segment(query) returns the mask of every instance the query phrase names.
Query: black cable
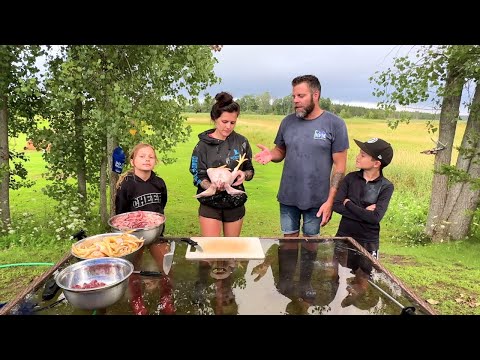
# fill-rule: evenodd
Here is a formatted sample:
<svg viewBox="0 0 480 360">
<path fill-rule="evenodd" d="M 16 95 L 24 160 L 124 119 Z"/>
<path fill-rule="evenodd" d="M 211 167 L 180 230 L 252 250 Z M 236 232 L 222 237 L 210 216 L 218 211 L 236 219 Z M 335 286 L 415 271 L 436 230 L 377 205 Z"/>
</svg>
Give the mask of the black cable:
<svg viewBox="0 0 480 360">
<path fill-rule="evenodd" d="M 39 308 L 33 309 L 33 312 L 39 312 L 53 307 L 57 305 L 65 300 L 65 298 L 63 298 L 61 299 L 56 301 L 46 306 Z"/>
</svg>

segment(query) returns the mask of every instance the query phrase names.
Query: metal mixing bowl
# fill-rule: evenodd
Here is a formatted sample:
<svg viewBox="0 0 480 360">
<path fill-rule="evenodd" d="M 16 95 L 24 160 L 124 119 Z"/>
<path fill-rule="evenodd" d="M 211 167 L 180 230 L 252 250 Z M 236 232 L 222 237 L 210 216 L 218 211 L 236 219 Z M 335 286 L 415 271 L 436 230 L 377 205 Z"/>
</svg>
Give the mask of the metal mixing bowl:
<svg viewBox="0 0 480 360">
<path fill-rule="evenodd" d="M 74 245 L 77 245 L 84 242 L 89 241 L 101 240 L 103 237 L 112 236 L 118 236 L 119 234 L 118 232 L 114 232 L 112 233 L 105 233 L 92 236 L 88 237 L 76 242 Z M 139 248 L 138 248 L 134 251 L 130 253 L 120 257 L 117 258 L 120 258 L 125 259 L 131 262 L 134 262 L 137 253 L 138 253 L 145 243 L 144 241 L 143 245 L 142 243 Z M 92 258 L 87 258 L 76 255 L 72 250 L 71 254 L 78 259 L 83 260 L 91 259 Z M 133 234 L 126 234 L 127 237 L 130 237 L 138 240 L 139 237 Z"/>
<path fill-rule="evenodd" d="M 90 310 L 103 309 L 113 305 L 123 297 L 128 285 L 128 278 L 132 274 L 134 267 L 132 263 L 126 260 L 119 258 L 105 257 L 85 260 L 69 266 L 64 269 L 57 275 L 55 279 L 58 286 L 63 289 L 63 293 L 71 305 L 79 309 Z M 76 285 L 81 285 L 90 283 L 93 279 L 106 284 L 102 287 L 87 289 L 77 289 L 73 287 Z"/>
<path fill-rule="evenodd" d="M 145 240 L 144 244 L 145 246 L 149 245 L 159 238 L 163 231 L 166 219 L 165 215 L 156 212 L 146 211 L 142 211 L 145 213 L 149 213 L 154 214 L 163 218 L 162 223 L 154 227 L 149 227 L 130 229 L 123 229 L 121 230 L 117 227 L 113 225 L 116 219 L 122 218 L 138 212 L 139 211 L 128 212 L 116 215 L 112 217 L 107 221 L 113 232 L 121 232 L 134 230 L 130 233 L 140 238 L 144 237 L 142 238 Z"/>
</svg>

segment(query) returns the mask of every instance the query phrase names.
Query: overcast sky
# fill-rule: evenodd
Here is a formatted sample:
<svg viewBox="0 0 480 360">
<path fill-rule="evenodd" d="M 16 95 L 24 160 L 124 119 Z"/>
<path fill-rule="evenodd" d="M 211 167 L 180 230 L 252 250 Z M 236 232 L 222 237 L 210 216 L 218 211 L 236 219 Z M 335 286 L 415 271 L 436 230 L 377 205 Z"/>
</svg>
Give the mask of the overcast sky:
<svg viewBox="0 0 480 360">
<path fill-rule="evenodd" d="M 312 74 L 318 77 L 322 86 L 321 96 L 339 103 L 366 106 L 375 106 L 379 99 L 371 95 L 375 85 L 367 80 L 378 70 L 384 70 L 393 64 L 393 58 L 405 55 L 412 50 L 412 46 L 406 45 L 224 45 L 223 49 L 216 55 L 218 62 L 215 67 L 215 74 L 222 78 L 222 83 L 210 87 L 206 91 L 213 96 L 220 91 L 228 91 L 236 98 L 249 94 L 258 95 L 268 91 L 275 98 L 291 95 L 291 81 L 296 75 Z M 427 103 L 420 105 L 412 105 L 413 110 L 432 109 Z"/>
</svg>

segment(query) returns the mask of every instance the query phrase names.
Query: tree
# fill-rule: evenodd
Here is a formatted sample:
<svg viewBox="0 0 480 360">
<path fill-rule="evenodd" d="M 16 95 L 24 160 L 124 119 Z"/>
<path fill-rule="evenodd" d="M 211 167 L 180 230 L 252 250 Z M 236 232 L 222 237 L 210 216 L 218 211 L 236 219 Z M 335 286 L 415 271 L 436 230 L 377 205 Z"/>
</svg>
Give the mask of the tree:
<svg viewBox="0 0 480 360">
<path fill-rule="evenodd" d="M 118 144 L 128 153 L 137 142 L 147 142 L 154 145 L 163 163 L 167 164 L 176 160 L 168 156 L 177 143 L 187 140 L 191 130 L 184 123 L 186 119 L 180 114 L 188 101 L 182 92 L 195 97 L 208 86 L 218 81 L 213 72 L 214 60 L 210 46 L 149 46 L 72 45 L 63 47 L 57 55 L 50 57 L 46 83 L 48 98 L 48 109 L 49 129 L 38 130 L 35 134 L 36 140 L 53 142 L 54 153 L 44 155 L 48 165 L 48 176 L 52 183 L 47 190 L 49 195 L 60 200 L 69 199 L 69 203 L 80 209 L 82 217 L 92 208 L 86 200 L 88 190 L 100 196 L 100 212 L 104 223 L 107 217 L 107 184 L 110 184 L 110 205 L 112 205 L 117 175 L 109 169 L 113 150 Z"/>
<path fill-rule="evenodd" d="M 327 111 L 331 111 L 332 107 L 332 102 L 330 98 L 320 98 L 320 107 L 325 110 Z"/>
<path fill-rule="evenodd" d="M 479 176 L 480 144 L 480 113 L 478 109 L 480 102 L 480 91 L 478 87 L 480 76 L 480 46 L 455 46 L 421 46 L 415 53 L 415 62 L 409 56 L 396 58 L 393 67 L 370 78 L 378 85 L 373 94 L 386 99 L 378 103 L 380 107 L 389 110 L 395 110 L 395 104 L 407 105 L 425 101 L 430 98 L 430 90 L 435 94 L 435 100 L 442 105 L 438 129 L 429 122 L 429 130 L 432 134 L 438 130 L 439 142 L 446 148 L 437 152 L 435 158 L 430 205 L 425 232 L 435 242 L 464 239 L 470 231 L 474 211 L 478 208 L 480 196 Z M 468 81 L 476 82 L 475 94 L 469 105 L 470 111 L 456 164 L 451 166 L 453 146 L 462 94 Z M 389 123 L 394 129 L 402 119 Z"/>
<path fill-rule="evenodd" d="M 239 104 L 242 112 L 257 112 L 259 107 L 257 101 L 257 97 L 254 95 L 246 95 L 241 98 L 238 101 Z"/>
<path fill-rule="evenodd" d="M 256 103 L 258 108 L 258 112 L 261 114 L 268 114 L 272 112 L 272 107 L 270 103 L 271 99 L 270 93 L 268 92 L 264 92 L 263 94 L 256 96 Z"/>
<path fill-rule="evenodd" d="M 42 53 L 40 46 L 24 46 L 0 45 L 0 221 L 0 229 L 5 230 L 10 226 L 10 219 L 9 189 L 17 189 L 22 186 L 31 186 L 33 182 L 25 181 L 27 173 L 22 164 L 26 159 L 22 154 L 9 148 L 8 140 L 9 136 L 16 136 L 21 132 L 27 132 L 35 124 L 34 117 L 41 103 L 41 94 L 36 76 L 38 69 L 35 65 L 35 61 Z M 24 180 L 18 181 L 17 176 Z M 10 161 L 15 167 L 11 167 Z"/>
<path fill-rule="evenodd" d="M 340 112 L 339 116 L 344 119 L 352 118 L 351 117 L 351 116 L 350 112 L 346 109 L 342 109 Z"/>
<path fill-rule="evenodd" d="M 211 108 L 215 102 L 215 99 L 209 93 L 205 93 L 202 105 L 202 112 L 210 114 Z"/>
</svg>

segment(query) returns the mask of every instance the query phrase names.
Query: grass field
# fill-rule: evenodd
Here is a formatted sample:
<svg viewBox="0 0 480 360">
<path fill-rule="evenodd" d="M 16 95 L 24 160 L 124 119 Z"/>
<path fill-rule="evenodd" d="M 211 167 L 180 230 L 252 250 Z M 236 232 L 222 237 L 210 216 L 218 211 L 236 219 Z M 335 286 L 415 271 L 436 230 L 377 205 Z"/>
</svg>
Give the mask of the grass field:
<svg viewBox="0 0 480 360">
<path fill-rule="evenodd" d="M 480 241 L 476 235 L 462 242 L 432 245 L 422 242 L 422 231 L 428 210 L 434 157 L 419 153 L 435 146 L 423 122 L 413 121 L 409 124 L 402 124 L 395 130 L 388 128 L 386 122 L 381 120 L 347 119 L 351 149 L 348 154 L 348 171 L 353 171 L 358 148 L 352 139 L 366 140 L 372 137 L 381 137 L 391 142 L 394 148 L 394 159 L 384 173 L 395 185 L 395 191 L 388 211 L 382 222 L 381 239 L 381 262 L 424 299 L 432 299 L 437 302 L 433 307 L 441 314 L 480 314 L 480 287 L 477 280 L 480 274 Z M 42 177 L 45 167 L 40 151 L 27 151 L 30 160 L 27 164 L 30 178 L 36 181 L 35 187 L 10 192 L 11 210 L 14 223 L 28 224 L 22 229 L 16 228 L 13 233 L 0 237 L 0 264 L 19 262 L 56 262 L 71 245 L 69 239 L 55 240 L 54 231 L 47 225 L 55 215 L 53 209 L 54 202 L 41 192 L 47 181 Z M 187 143 L 178 144 L 173 155 L 178 159 L 174 164 L 166 165 L 160 163 L 155 170 L 166 182 L 170 198 L 165 211 L 167 219 L 165 236 L 191 236 L 199 234 L 197 213 L 198 203 L 193 197 L 195 190 L 189 170 L 190 155 L 194 146 L 198 142 L 197 134 L 212 126 L 207 114 L 187 114 L 189 124 L 192 128 L 192 135 Z M 280 236 L 278 203 L 276 197 L 283 163 L 261 166 L 255 163 L 255 178 L 245 185 L 249 197 L 246 205 L 247 211 L 241 236 Z M 235 130 L 249 138 L 255 154 L 259 149 L 254 145 L 260 143 L 271 147 L 282 116 L 267 116 L 242 114 Z M 0 269 L 0 302 L 10 300 L 20 288 L 45 270 L 40 268 L 12 268 Z M 322 229 L 322 235 L 335 235 L 340 217 L 335 213 L 329 224 Z M 26 138 L 11 139 L 11 145 L 19 150 L 23 149 Z M 455 143 L 460 144 L 465 125 L 460 123 Z M 22 232 L 31 232 L 34 227 L 38 229 L 36 238 L 22 236 Z M 87 233 L 93 235 L 98 228 L 98 224 L 88 224 Z"/>
</svg>

